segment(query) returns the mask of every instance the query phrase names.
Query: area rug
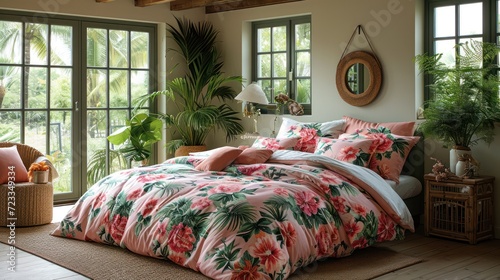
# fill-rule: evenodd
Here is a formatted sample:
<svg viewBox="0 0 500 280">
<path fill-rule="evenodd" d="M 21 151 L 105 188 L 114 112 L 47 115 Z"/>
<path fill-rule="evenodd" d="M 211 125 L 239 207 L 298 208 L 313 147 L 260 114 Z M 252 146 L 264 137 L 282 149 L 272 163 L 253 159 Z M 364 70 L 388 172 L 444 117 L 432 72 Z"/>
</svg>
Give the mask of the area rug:
<svg viewBox="0 0 500 280">
<path fill-rule="evenodd" d="M 187 280 L 210 279 L 199 273 L 177 265 L 167 260 L 162 260 L 139 255 L 118 247 L 51 236 L 49 233 L 55 228 L 57 224 L 49 224 L 44 226 L 17 228 L 15 232 L 17 248 L 35 255 L 76 272 L 92 279 L 164 279 Z M 420 262 L 422 260 L 392 251 L 386 248 L 371 247 L 357 251 L 349 257 L 337 259 L 329 259 L 317 262 L 308 267 L 295 272 L 289 279 L 297 280 L 306 279 L 324 280 L 331 279 L 370 279 Z M 7 237 L 9 233 L 7 228 L 0 228 L 0 242 L 7 243 Z"/>
</svg>

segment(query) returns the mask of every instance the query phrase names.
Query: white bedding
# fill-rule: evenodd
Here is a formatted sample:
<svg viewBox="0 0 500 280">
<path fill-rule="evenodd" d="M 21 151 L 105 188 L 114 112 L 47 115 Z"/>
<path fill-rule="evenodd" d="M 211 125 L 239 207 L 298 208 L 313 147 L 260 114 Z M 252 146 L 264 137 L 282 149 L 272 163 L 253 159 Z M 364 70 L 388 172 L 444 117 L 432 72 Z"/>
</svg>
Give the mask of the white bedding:
<svg viewBox="0 0 500 280">
<path fill-rule="evenodd" d="M 400 175 L 400 179 L 399 177 L 400 183 L 398 184 L 391 180 L 385 180 L 398 195 L 403 199 L 411 198 L 420 194 L 423 188 L 421 183 L 417 178 L 407 175 Z"/>
</svg>

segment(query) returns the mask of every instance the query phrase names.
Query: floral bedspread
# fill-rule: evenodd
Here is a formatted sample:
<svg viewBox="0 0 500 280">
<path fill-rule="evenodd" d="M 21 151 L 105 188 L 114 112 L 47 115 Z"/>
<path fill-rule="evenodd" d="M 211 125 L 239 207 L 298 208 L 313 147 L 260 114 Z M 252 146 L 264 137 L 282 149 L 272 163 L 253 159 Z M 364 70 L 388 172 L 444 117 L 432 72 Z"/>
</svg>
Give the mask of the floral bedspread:
<svg viewBox="0 0 500 280">
<path fill-rule="evenodd" d="M 398 195 L 392 196 L 390 186 L 378 185 L 379 181 L 369 179 L 373 172 L 365 168 L 352 166 L 355 172 L 350 172 L 349 164 L 339 166 L 334 160 L 307 164 L 302 158 L 299 162 L 289 155 L 273 156 L 276 163 L 241 165 L 231 165 L 222 172 L 197 172 L 193 165 L 200 161 L 193 157 L 178 157 L 157 165 L 121 171 L 104 178 L 87 191 L 68 213 L 51 235 L 116 245 L 140 254 L 170 260 L 180 265 L 188 267 L 214 279 L 286 279 L 297 269 L 323 258 L 349 256 L 355 249 L 367 247 L 377 242 L 404 238 L 405 229 L 413 230 L 413 222 L 399 213 L 406 209 L 394 209 L 393 205 L 401 205 Z M 389 194 L 379 195 L 378 188 L 384 192 L 386 187 L 390 189 Z M 378 203 L 375 199 L 396 201 Z"/>
</svg>

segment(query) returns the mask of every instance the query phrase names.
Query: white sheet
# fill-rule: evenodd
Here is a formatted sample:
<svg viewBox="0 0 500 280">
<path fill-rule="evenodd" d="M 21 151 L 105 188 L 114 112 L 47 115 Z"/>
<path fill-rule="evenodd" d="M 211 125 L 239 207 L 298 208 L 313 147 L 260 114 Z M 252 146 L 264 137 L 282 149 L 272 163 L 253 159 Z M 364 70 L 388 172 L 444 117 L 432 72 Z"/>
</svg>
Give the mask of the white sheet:
<svg viewBox="0 0 500 280">
<path fill-rule="evenodd" d="M 401 175 L 399 179 L 400 183 L 398 184 L 395 182 L 391 180 L 385 180 L 398 195 L 403 199 L 411 198 L 412 197 L 416 196 L 422 192 L 423 187 L 420 181 L 416 178 L 409 175 Z"/>
</svg>

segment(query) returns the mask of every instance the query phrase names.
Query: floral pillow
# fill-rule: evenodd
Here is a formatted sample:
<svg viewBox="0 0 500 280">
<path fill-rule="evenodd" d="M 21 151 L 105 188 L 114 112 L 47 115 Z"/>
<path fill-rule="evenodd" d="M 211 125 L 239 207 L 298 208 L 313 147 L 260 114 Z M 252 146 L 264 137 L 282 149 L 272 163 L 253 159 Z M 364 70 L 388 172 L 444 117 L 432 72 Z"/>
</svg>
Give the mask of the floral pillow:
<svg viewBox="0 0 500 280">
<path fill-rule="evenodd" d="M 371 139 L 334 139 L 321 137 L 318 141 L 314 154 L 324 155 L 334 159 L 354 164 L 365 167 L 368 167 L 373 153 L 377 147 L 378 141 Z"/>
<path fill-rule="evenodd" d="M 402 136 L 394 134 L 388 129 L 384 127 L 380 127 L 378 128 L 370 128 L 361 130 L 357 133 L 351 134 L 343 134 L 339 136 L 339 139 L 372 139 L 376 141 L 377 148 L 375 150 L 368 167 L 379 174 L 382 178 L 394 181 L 399 184 L 399 177 L 407 157 L 410 151 L 419 140 L 421 138 L 417 136 Z"/>
<path fill-rule="evenodd" d="M 383 123 L 369 122 L 351 117 L 345 116 L 343 118 L 345 121 L 344 133 L 356 133 L 361 130 L 366 129 L 373 128 L 384 127 L 391 130 L 393 134 L 405 136 L 411 136 L 414 134 L 415 126 L 415 122 L 389 122 Z"/>
<path fill-rule="evenodd" d="M 300 138 L 297 144 L 293 149 L 296 150 L 313 153 L 315 149 L 319 137 L 337 138 L 342 131 L 345 121 L 343 120 L 338 120 L 320 123 L 303 123 L 287 118 L 283 118 L 282 124 L 278 133 L 277 138 L 281 138 L 300 137 Z"/>
<path fill-rule="evenodd" d="M 297 144 L 299 140 L 299 138 L 298 137 L 286 138 L 275 138 L 259 136 L 252 145 L 253 148 L 268 149 L 273 151 L 273 152 L 277 150 L 293 150 L 294 148 Z"/>
</svg>

